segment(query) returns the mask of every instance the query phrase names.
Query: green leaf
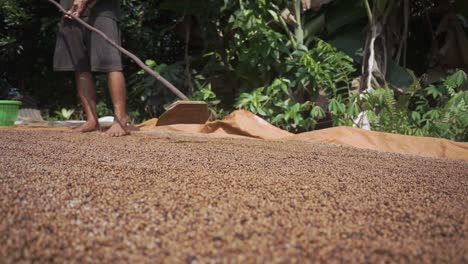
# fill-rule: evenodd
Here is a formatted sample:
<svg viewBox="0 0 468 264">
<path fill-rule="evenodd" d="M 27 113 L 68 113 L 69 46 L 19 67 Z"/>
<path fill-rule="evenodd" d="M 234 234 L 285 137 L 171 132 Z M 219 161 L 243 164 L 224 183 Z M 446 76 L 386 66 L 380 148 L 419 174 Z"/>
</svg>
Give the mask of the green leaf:
<svg viewBox="0 0 468 264">
<path fill-rule="evenodd" d="M 442 92 L 435 86 L 433 85 L 428 86 L 425 90 L 426 92 L 426 94 L 431 96 L 435 99 L 437 99 L 437 98 L 442 96 Z"/>
<path fill-rule="evenodd" d="M 318 106 L 314 106 L 312 109 L 310 114 L 314 119 L 319 120 L 325 118 L 326 115 L 322 107 Z"/>
<path fill-rule="evenodd" d="M 145 61 L 145 64 L 150 67 L 152 67 L 156 66 L 156 62 L 153 60 L 148 59 L 148 60 Z"/>
<path fill-rule="evenodd" d="M 277 13 L 276 12 L 272 10 L 268 10 L 268 11 L 273 18 L 276 22 L 279 22 L 279 18 Z"/>
<path fill-rule="evenodd" d="M 460 70 L 459 70 L 447 77 L 445 81 L 444 80 L 444 85 L 453 89 L 457 89 L 458 88 L 468 81 L 468 79 L 467 75 L 464 71 Z"/>
<path fill-rule="evenodd" d="M 421 120 L 421 114 L 418 112 L 413 111 L 412 113 L 411 111 L 411 117 L 415 122 L 419 123 Z"/>
<path fill-rule="evenodd" d="M 266 116 L 267 115 L 265 111 L 263 109 L 259 108 L 257 109 L 257 113 L 263 116 Z"/>
<path fill-rule="evenodd" d="M 335 99 L 331 99 L 329 104 L 329 108 L 332 113 L 339 114 L 345 113 L 345 105 L 343 103 L 339 102 Z"/>
<path fill-rule="evenodd" d="M 423 115 L 424 119 L 431 120 L 439 119 L 441 116 L 440 111 L 435 109 L 429 111 Z"/>
<path fill-rule="evenodd" d="M 353 102 L 350 107 L 349 106 L 347 113 L 350 115 L 348 116 L 354 117 L 359 115 L 360 111 L 359 105 L 355 102 Z"/>
</svg>

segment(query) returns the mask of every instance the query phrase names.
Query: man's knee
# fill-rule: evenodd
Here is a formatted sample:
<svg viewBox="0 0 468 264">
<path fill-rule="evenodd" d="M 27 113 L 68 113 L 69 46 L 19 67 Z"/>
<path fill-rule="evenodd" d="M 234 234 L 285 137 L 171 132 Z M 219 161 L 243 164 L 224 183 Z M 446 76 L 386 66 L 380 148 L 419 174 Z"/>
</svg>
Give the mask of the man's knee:
<svg viewBox="0 0 468 264">
<path fill-rule="evenodd" d="M 124 82 L 125 81 L 123 72 L 121 71 L 115 71 L 111 72 L 108 72 L 107 75 L 108 80 L 115 81 L 120 81 Z"/>
<path fill-rule="evenodd" d="M 121 71 L 110 71 L 112 72 L 108 72 L 107 75 L 110 76 L 123 76 L 123 72 Z"/>
<path fill-rule="evenodd" d="M 83 71 L 85 72 L 75 72 L 75 76 L 77 79 L 86 80 L 84 79 L 88 80 L 86 79 L 92 79 L 92 73 L 87 71 Z"/>
</svg>

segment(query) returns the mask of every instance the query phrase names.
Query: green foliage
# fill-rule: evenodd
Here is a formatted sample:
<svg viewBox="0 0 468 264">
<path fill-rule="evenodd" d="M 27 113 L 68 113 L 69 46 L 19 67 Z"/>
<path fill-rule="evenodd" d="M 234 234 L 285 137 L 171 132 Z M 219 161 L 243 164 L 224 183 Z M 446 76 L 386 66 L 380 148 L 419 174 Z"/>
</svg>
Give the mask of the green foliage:
<svg viewBox="0 0 468 264">
<path fill-rule="evenodd" d="M 357 102 L 350 103 L 351 110 L 347 111 L 343 108 L 350 102 L 351 77 L 355 71 L 352 59 L 343 53 L 339 52 L 329 44 L 316 38 L 311 32 L 319 31 L 318 27 L 323 26 L 323 17 L 314 17 L 308 22 L 300 20 L 299 23 L 305 25 L 305 36 L 300 29 L 293 32 L 279 14 L 282 3 L 260 3 L 254 4 L 247 0 L 242 8 L 238 9 L 230 18 L 231 31 L 235 31 L 230 48 L 231 62 L 237 76 L 242 80 L 242 87 L 261 87 L 252 91 L 242 88 L 243 92 L 236 100 L 236 108 L 246 109 L 261 116 L 273 124 L 287 130 L 295 132 L 305 131 L 313 129 L 319 120 L 326 117 L 325 109 L 313 103 L 318 99 L 320 92 L 324 92 L 330 103 L 330 110 L 336 124 L 353 124 L 347 120 L 350 115 L 357 115 Z M 306 43 L 308 47 L 301 44 Z"/>
<path fill-rule="evenodd" d="M 438 84 L 429 86 L 410 94 L 400 96 L 400 100 L 396 100 L 392 90 L 385 88 L 380 88 L 369 93 L 366 97 L 365 104 L 371 125 L 374 130 L 411 135 L 421 136 L 440 137 L 458 141 L 468 141 L 468 92 L 461 89 L 462 85 L 468 82 L 467 74 L 460 70 L 458 70 Z"/>
<path fill-rule="evenodd" d="M 250 93 L 244 93 L 239 96 L 236 107 L 246 109 L 261 116 L 271 123 L 284 129 L 292 131 L 296 131 L 313 127 L 315 123 L 314 119 L 310 118 L 306 118 L 303 116 L 308 110 L 310 113 L 312 104 L 310 102 L 302 103 L 295 102 L 291 100 L 288 85 L 290 81 L 286 79 L 277 79 L 269 86 L 259 88 Z"/>
<path fill-rule="evenodd" d="M 16 0 L 3 0 L 0 6 L 0 14 L 2 18 L 0 20 L 0 60 L 5 61 L 12 58 L 17 55 L 22 53 L 24 49 L 23 45 L 17 41 L 17 35 L 11 33 L 16 31 L 22 25 L 26 23 L 30 20 L 30 16 L 26 13 L 24 9 L 19 6 Z"/>
<path fill-rule="evenodd" d="M 55 111 L 55 113 L 57 116 L 59 120 L 70 120 L 73 115 L 75 111 L 74 109 L 70 109 L 62 108 L 61 111 Z"/>
<path fill-rule="evenodd" d="M 326 116 L 324 109 L 313 103 L 318 97 L 320 91 L 324 91 L 331 100 L 329 108 L 331 113 L 336 116 L 346 115 L 344 102 L 349 101 L 350 87 L 349 76 L 355 71 L 350 58 L 321 40 L 317 40 L 314 47 L 309 51 L 297 50 L 292 52 L 289 56 L 285 57 L 286 63 L 282 73 L 283 77 L 276 79 L 268 86 L 259 88 L 251 92 L 242 93 L 237 100 L 236 107 L 246 109 L 261 116 L 273 124 L 287 130 L 295 132 L 306 131 L 313 129 L 319 120 Z"/>
<path fill-rule="evenodd" d="M 239 96 L 236 106 L 238 108 L 246 109 L 261 116 L 271 123 L 284 129 L 295 132 L 303 131 L 312 129 L 316 125 L 317 121 L 325 117 L 324 110 L 320 107 L 309 101 L 302 103 L 292 100 L 291 93 L 289 87 L 290 81 L 286 79 L 276 79 L 270 86 L 259 88 L 250 93 L 244 93 Z"/>
<path fill-rule="evenodd" d="M 335 98 L 341 94 L 346 94 L 349 92 L 351 83 L 350 76 L 356 71 L 351 58 L 343 53 L 338 51 L 329 44 L 321 40 L 316 40 L 309 51 L 298 50 L 293 52 L 286 62 L 286 70 L 290 79 L 293 80 L 292 86 L 301 87 L 308 90 L 308 92 L 316 96 L 318 95 L 318 91 L 322 89 L 326 92 L 329 98 Z"/>
<path fill-rule="evenodd" d="M 202 101 L 206 102 L 211 113 L 211 119 L 220 119 L 224 118 L 227 114 L 225 110 L 219 107 L 220 101 L 217 97 L 212 88 L 211 84 L 206 82 L 202 83 L 203 79 L 195 81 L 197 88 L 191 97 L 191 100 L 196 101 Z M 203 78 L 200 75 L 199 78 Z"/>
<path fill-rule="evenodd" d="M 257 5 L 252 4 L 252 7 L 248 10 L 247 5 L 235 11 L 230 18 L 228 24 L 229 31 L 234 32 L 232 39 L 229 43 L 229 52 L 232 65 L 235 69 L 236 74 L 244 83 L 244 87 L 253 87 L 263 85 L 271 81 L 280 69 L 283 57 L 289 54 L 289 49 L 287 46 L 288 38 L 283 34 L 274 30 L 269 24 L 272 15 L 266 11 L 276 13 L 275 6 L 270 4 L 266 8 L 264 3 L 258 1 Z"/>
<path fill-rule="evenodd" d="M 357 96 L 353 96 L 348 99 L 344 100 L 340 97 L 331 99 L 329 103 L 328 108 L 332 116 L 334 126 L 354 126 L 354 119 L 358 117 L 358 116 L 361 111 L 361 107 L 358 101 Z"/>
</svg>

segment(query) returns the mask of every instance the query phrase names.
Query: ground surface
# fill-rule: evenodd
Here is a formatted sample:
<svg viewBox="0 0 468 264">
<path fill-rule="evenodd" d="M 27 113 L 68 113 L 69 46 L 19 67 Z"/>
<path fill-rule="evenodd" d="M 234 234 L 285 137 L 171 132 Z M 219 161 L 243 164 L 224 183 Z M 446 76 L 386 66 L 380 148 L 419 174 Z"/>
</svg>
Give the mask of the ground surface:
<svg viewBox="0 0 468 264">
<path fill-rule="evenodd" d="M 174 134 L 136 135 L 123 138 L 111 138 L 97 134 L 78 135 L 62 132 L 0 130 L 0 262 L 10 263 L 25 260 L 44 262 L 203 262 L 302 262 L 306 260 L 372 262 L 378 261 L 468 263 L 468 163 L 373 152 L 330 145 L 295 142 L 270 142 L 254 140 L 178 136 Z"/>
</svg>

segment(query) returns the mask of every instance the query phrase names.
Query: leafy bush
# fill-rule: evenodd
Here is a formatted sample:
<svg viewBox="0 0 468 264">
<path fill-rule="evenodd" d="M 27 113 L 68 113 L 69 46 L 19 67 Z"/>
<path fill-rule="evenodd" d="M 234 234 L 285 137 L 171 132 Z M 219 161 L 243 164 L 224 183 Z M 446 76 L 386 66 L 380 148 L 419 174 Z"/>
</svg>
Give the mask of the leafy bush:
<svg viewBox="0 0 468 264">
<path fill-rule="evenodd" d="M 363 108 L 367 109 L 367 113 L 372 127 L 375 130 L 408 135 L 440 137 L 458 141 L 468 141 L 468 91 L 463 91 L 462 86 L 468 81 L 467 74 L 460 70 L 455 72 L 437 84 L 428 86 L 423 89 L 418 89 L 412 93 L 399 96 L 397 100 L 393 91 L 387 88 L 381 88 L 373 91 L 366 95 L 364 101 Z"/>
<path fill-rule="evenodd" d="M 287 57 L 283 77 L 278 78 L 266 87 L 261 87 L 251 92 L 242 93 L 237 100 L 236 107 L 246 109 L 261 116 L 273 124 L 287 130 L 294 132 L 307 131 L 313 129 L 319 120 L 326 116 L 325 109 L 314 103 L 319 96 L 319 91 L 324 91 L 330 100 L 329 109 L 333 114 L 338 115 L 346 113 L 343 102 L 349 100 L 349 96 L 351 87 L 349 77 L 355 70 L 349 57 L 335 49 L 325 42 L 317 40 L 314 48 L 309 51 L 303 50 L 296 50 Z"/>
<path fill-rule="evenodd" d="M 229 43 L 229 52 L 230 56 L 227 58 L 235 71 L 236 76 L 241 82 L 241 88 L 246 88 L 257 87 L 271 82 L 282 70 L 282 63 L 285 56 L 289 55 L 288 39 L 286 35 L 274 29 L 270 24 L 271 14 L 267 11 L 277 12 L 277 7 L 271 3 L 267 5 L 262 1 L 247 1 L 236 9 L 230 17 L 227 26 L 232 35 L 231 41 Z"/>
</svg>

